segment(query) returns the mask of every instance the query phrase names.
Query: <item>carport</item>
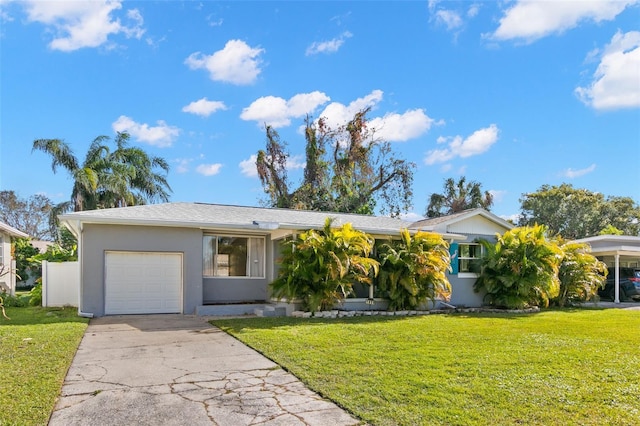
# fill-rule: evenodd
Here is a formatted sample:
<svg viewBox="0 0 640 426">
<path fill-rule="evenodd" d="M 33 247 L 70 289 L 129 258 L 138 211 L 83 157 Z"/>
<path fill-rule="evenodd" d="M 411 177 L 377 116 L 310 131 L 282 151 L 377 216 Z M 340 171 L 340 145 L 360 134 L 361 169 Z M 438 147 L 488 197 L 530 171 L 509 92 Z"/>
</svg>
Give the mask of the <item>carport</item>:
<svg viewBox="0 0 640 426">
<path fill-rule="evenodd" d="M 620 303 L 619 295 L 620 291 L 619 284 L 619 271 L 621 267 L 636 267 L 640 268 L 640 236 L 610 235 L 599 235 L 601 236 L 590 237 L 578 240 L 577 242 L 587 243 L 591 246 L 592 254 L 607 264 L 607 266 L 615 268 L 614 286 L 615 290 L 614 303 Z"/>
</svg>

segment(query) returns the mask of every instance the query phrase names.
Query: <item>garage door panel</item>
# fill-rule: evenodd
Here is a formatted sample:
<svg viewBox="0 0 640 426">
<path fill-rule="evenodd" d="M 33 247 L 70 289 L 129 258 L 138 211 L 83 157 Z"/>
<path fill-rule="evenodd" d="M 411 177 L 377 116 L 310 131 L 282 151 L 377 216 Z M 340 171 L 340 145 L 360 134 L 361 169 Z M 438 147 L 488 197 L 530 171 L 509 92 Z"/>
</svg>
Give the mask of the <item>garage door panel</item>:
<svg viewBox="0 0 640 426">
<path fill-rule="evenodd" d="M 106 252 L 105 257 L 105 314 L 182 313 L 182 255 L 178 253 L 136 252 Z"/>
</svg>

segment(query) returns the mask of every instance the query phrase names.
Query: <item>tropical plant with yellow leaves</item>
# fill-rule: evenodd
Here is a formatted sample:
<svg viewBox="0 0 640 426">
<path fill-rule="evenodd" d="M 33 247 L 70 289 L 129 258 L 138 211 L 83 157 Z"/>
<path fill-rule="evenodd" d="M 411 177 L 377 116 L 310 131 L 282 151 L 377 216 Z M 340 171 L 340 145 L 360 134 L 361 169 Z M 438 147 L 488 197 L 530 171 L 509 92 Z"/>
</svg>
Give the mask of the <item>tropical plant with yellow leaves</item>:
<svg viewBox="0 0 640 426">
<path fill-rule="evenodd" d="M 345 224 L 338 228 L 332 228 L 332 220 L 328 217 L 322 230 L 309 230 L 284 243 L 282 259 L 280 263 L 279 277 L 271 284 L 272 297 L 289 301 L 300 300 L 304 309 L 312 312 L 329 309 L 341 302 L 352 292 L 354 283 L 372 284 L 372 278 L 378 273 L 379 263 L 370 257 L 374 246 L 374 239 L 364 232 L 354 229 L 350 223 Z"/>
<path fill-rule="evenodd" d="M 497 236 L 497 243 L 491 243 L 485 240 L 481 240 L 485 253 L 480 262 L 480 275 L 474 285 L 475 292 L 485 292 L 484 301 L 490 305 L 506 308 L 522 308 L 530 306 L 548 306 L 551 299 L 555 298 L 559 295 L 560 285 L 558 273 L 563 256 L 563 252 L 555 243 L 548 240 L 546 235 L 547 229 L 544 225 L 534 225 L 515 228 Z"/>
<path fill-rule="evenodd" d="M 447 242 L 439 234 L 426 232 L 418 232 L 412 236 L 406 228 L 400 231 L 400 239 L 390 241 L 381 245 L 378 249 L 378 257 L 380 261 L 380 271 L 377 282 L 380 289 L 385 292 L 389 300 L 389 309 L 396 310 L 416 309 L 428 300 L 433 301 L 437 299 L 448 300 L 451 294 L 451 286 L 446 275 L 450 267 L 450 259 Z"/>
</svg>

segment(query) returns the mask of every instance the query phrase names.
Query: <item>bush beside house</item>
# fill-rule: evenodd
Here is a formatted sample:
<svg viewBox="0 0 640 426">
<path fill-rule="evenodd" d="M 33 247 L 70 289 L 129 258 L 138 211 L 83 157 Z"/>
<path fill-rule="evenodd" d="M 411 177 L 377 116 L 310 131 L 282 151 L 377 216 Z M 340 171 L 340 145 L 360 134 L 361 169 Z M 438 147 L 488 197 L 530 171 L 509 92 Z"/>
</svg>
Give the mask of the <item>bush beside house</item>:
<svg viewBox="0 0 640 426">
<path fill-rule="evenodd" d="M 502 308 L 517 309 L 533 306 L 546 307 L 550 305 L 564 306 L 569 303 L 588 301 L 596 296 L 598 289 L 604 284 L 606 273 L 606 265 L 590 254 L 588 245 L 575 242 L 567 242 L 559 236 L 551 239 L 547 237 L 548 229 L 543 225 L 517 227 L 499 236 L 495 244 L 482 241 L 487 254 L 478 262 L 479 277 L 474 286 L 474 291 L 487 293 L 483 301 L 489 305 Z"/>
<path fill-rule="evenodd" d="M 374 239 L 366 233 L 356 230 L 348 223 L 339 228 L 331 228 L 331 220 L 327 219 L 323 230 L 310 230 L 302 233 L 296 238 L 285 242 L 279 277 L 271 284 L 273 298 L 290 300 L 301 300 L 304 309 L 312 312 L 329 309 L 352 293 L 354 283 L 372 285 L 372 277 L 378 274 L 379 262 L 369 257 L 374 248 Z"/>
<path fill-rule="evenodd" d="M 399 240 L 393 240 L 379 244 L 374 256 L 374 237 L 352 228 L 351 224 L 346 224 L 339 228 L 331 228 L 331 221 L 327 220 L 323 231 L 310 230 L 285 243 L 279 276 L 271 285 L 273 298 L 290 301 L 301 300 L 304 309 L 312 312 L 331 309 L 354 293 L 354 284 L 376 285 L 389 301 L 389 310 L 416 309 L 429 300 L 434 301 L 438 298 L 449 299 L 451 288 L 446 276 L 449 265 L 448 245 L 440 234 L 421 232 L 411 235 L 407 229 L 401 231 Z"/>
<path fill-rule="evenodd" d="M 447 273 L 451 272 L 449 246 L 440 234 L 419 231 L 412 235 L 407 229 L 401 230 L 399 238 L 378 243 L 373 251 L 373 237 L 355 229 L 348 223 L 338 228 L 331 228 L 331 221 L 327 221 L 323 230 L 309 230 L 286 242 L 278 278 L 271 285 L 273 297 L 291 302 L 301 300 L 304 309 L 312 312 L 331 309 L 354 293 L 354 283 L 376 286 L 376 293 L 387 299 L 389 311 L 418 309 L 428 301 L 449 300 L 452 292 Z M 593 298 L 604 281 L 605 265 L 590 254 L 588 245 L 574 242 L 567 242 L 558 237 L 549 239 L 545 225 L 514 228 L 497 237 L 495 244 L 481 239 L 484 255 L 475 264 L 478 276 L 473 290 L 485 293 L 484 304 L 497 308 L 518 309 L 533 307 L 563 306 Z"/>
</svg>

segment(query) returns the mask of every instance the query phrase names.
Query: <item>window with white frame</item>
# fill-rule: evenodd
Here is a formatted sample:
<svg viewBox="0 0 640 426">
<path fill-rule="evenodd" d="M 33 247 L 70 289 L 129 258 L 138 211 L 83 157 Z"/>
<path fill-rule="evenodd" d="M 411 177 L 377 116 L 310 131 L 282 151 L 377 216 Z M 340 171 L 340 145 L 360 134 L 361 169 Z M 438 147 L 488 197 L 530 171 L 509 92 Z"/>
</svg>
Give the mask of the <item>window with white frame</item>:
<svg viewBox="0 0 640 426">
<path fill-rule="evenodd" d="M 458 264 L 458 269 L 459 273 L 474 273 L 472 265 L 479 260 L 482 256 L 482 246 L 477 243 L 459 243 Z"/>
<path fill-rule="evenodd" d="M 240 277 L 261 278 L 265 277 L 265 237 L 247 237 L 216 235 L 204 235 L 203 240 L 203 275 L 210 277 Z"/>
</svg>

